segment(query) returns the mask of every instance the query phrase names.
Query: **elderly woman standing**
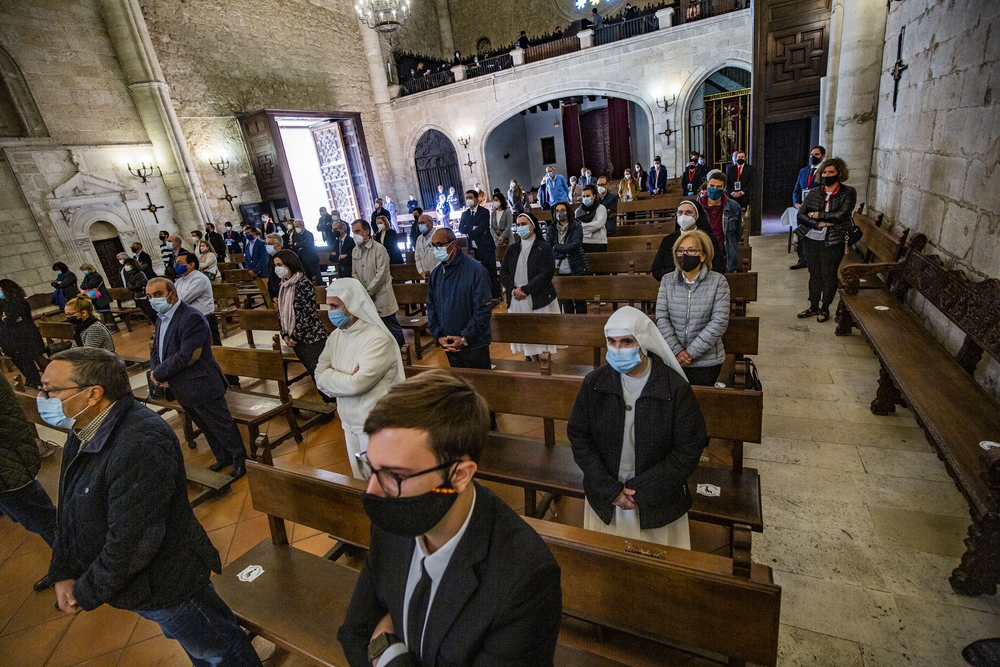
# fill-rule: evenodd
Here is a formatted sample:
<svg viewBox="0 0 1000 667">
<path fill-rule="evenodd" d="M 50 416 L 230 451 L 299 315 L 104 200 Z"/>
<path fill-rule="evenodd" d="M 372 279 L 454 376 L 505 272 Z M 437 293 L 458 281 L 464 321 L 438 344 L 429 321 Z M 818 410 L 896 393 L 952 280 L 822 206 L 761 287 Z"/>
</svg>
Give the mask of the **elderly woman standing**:
<svg viewBox="0 0 1000 667">
<path fill-rule="evenodd" d="M 281 280 L 280 284 L 277 305 L 281 335 L 285 344 L 294 349 L 297 356 L 315 383 L 315 373 L 319 358 L 325 346 L 327 334 L 319 317 L 315 288 L 305 272 L 299 257 L 293 251 L 285 249 L 278 252 L 273 256 L 274 270 L 274 279 Z M 320 392 L 324 402 L 333 402 L 331 398 Z"/>
<path fill-rule="evenodd" d="M 711 240 L 704 231 L 694 230 L 680 235 L 673 247 L 675 270 L 663 276 L 658 294 L 656 309 L 656 322 L 658 330 L 684 370 L 689 381 L 695 385 L 714 386 L 726 356 L 721 338 L 728 328 L 730 309 L 730 292 L 728 282 L 724 275 L 711 270 L 714 252 Z"/>
<path fill-rule="evenodd" d="M 512 241 L 512 223 L 513 215 L 507 200 L 502 193 L 496 191 L 493 195 L 494 206 L 490 216 L 490 230 L 497 247 L 508 246 Z"/>
<path fill-rule="evenodd" d="M 327 302 L 332 308 L 326 313 L 336 328 L 330 335 L 316 366 L 315 378 L 317 386 L 322 393 L 337 398 L 339 416 L 341 420 L 353 473 L 356 478 L 365 479 L 358 466 L 356 455 L 366 450 L 368 438 L 364 431 L 364 424 L 370 410 L 378 400 L 387 393 L 390 386 L 405 379 L 399 346 L 379 316 L 374 304 L 361 283 L 351 277 L 334 281 L 327 289 Z"/>
<path fill-rule="evenodd" d="M 549 225 L 546 232 L 547 243 L 552 247 L 557 274 L 582 276 L 592 274 L 583 247 L 583 231 L 581 225 L 574 219 L 572 206 L 565 202 L 559 202 L 553 208 L 553 224 Z M 565 314 L 587 314 L 587 301 L 562 300 L 560 304 Z"/>
<path fill-rule="evenodd" d="M 850 230 L 857 201 L 857 195 L 854 188 L 843 183 L 850 177 L 846 163 L 841 158 L 828 158 L 820 164 L 817 170 L 824 186 L 811 189 L 802 204 L 797 215 L 798 226 L 795 231 L 804 247 L 809 276 L 809 308 L 799 313 L 798 318 L 816 317 L 817 322 L 823 323 L 830 319 L 829 308 L 837 292 L 838 268 L 845 254 L 847 234 Z"/>
<path fill-rule="evenodd" d="M 691 549 L 687 512 L 692 504 L 686 480 L 697 467 L 707 439 L 705 422 L 696 399 L 676 359 L 650 319 L 638 309 L 624 306 L 611 315 L 605 327 L 608 363 L 586 375 L 568 424 L 568 434 L 575 460 L 584 474 L 585 505 L 584 525 L 586 529 L 677 547 Z"/>
<path fill-rule="evenodd" d="M 529 213 L 518 214 L 516 231 L 521 241 L 512 245 L 505 254 L 500 268 L 500 280 L 506 291 L 508 308 L 510 313 L 560 313 L 552 278 L 555 273 L 555 263 L 552 247 L 543 240 L 537 220 Z M 526 357 L 537 361 L 540 354 L 546 351 L 554 353 L 557 347 L 549 345 L 530 345 L 515 343 L 510 345 L 512 352 L 522 351 Z"/>
<path fill-rule="evenodd" d="M 44 342 L 34 322 L 24 289 L 11 279 L 0 279 L 0 348 L 14 363 L 23 376 L 26 384 L 34 388 L 41 388 L 40 369 L 44 371 L 47 361 L 43 355 Z"/>
<path fill-rule="evenodd" d="M 114 317 L 111 313 L 111 296 L 103 277 L 92 264 L 85 263 L 80 266 L 83 275 L 83 279 L 80 284 L 80 290 L 90 297 L 96 310 L 100 313 L 104 322 L 112 333 L 120 330 L 115 323 Z"/>
</svg>

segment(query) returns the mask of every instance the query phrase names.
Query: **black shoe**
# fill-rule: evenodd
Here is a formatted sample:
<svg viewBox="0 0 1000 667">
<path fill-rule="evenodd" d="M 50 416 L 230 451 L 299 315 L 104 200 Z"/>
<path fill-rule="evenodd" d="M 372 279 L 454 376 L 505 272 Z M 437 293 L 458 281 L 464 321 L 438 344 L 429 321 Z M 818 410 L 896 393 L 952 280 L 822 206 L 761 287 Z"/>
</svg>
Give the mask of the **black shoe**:
<svg viewBox="0 0 1000 667">
<path fill-rule="evenodd" d="M 818 309 L 810 307 L 806 310 L 798 313 L 797 318 L 803 319 L 818 315 L 820 311 Z"/>
<path fill-rule="evenodd" d="M 33 584 L 33 591 L 40 592 L 54 586 L 55 580 L 47 574 L 44 577 Z"/>
<path fill-rule="evenodd" d="M 229 474 L 235 481 L 245 475 L 246 471 L 245 462 L 239 462 L 241 463 L 234 464 L 232 469 Z"/>
<path fill-rule="evenodd" d="M 796 270 L 808 267 L 805 263 L 798 263 L 789 267 L 790 270 Z"/>
<path fill-rule="evenodd" d="M 218 472 L 232 463 L 230 462 L 217 461 L 211 465 L 208 469 L 213 472 Z"/>
<path fill-rule="evenodd" d="M 1000 664 L 1000 638 L 985 639 L 979 640 L 967 646 L 962 651 L 962 655 L 968 664 L 974 667 L 995 667 Z"/>
</svg>

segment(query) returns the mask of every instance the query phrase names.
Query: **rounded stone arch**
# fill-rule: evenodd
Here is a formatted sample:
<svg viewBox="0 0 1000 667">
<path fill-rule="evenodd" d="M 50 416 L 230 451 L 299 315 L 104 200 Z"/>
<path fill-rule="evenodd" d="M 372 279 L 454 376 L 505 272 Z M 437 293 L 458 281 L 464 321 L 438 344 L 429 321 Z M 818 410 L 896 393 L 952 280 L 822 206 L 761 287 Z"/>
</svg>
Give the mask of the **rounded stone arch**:
<svg viewBox="0 0 1000 667">
<path fill-rule="evenodd" d="M 75 239 L 89 239 L 91 227 L 96 223 L 102 222 L 109 224 L 114 227 L 119 236 L 128 239 L 137 238 L 137 233 L 131 221 L 121 215 L 113 206 L 100 204 L 86 207 L 74 211 L 69 221 L 69 225 Z"/>
<path fill-rule="evenodd" d="M 437 125 L 427 124 L 411 131 L 407 138 L 407 155 L 412 166 L 416 184 L 415 193 L 419 195 L 419 200 L 425 209 L 433 208 L 432 201 L 436 201 L 437 185 L 448 183 L 445 187 L 453 186 L 460 192 L 463 188 L 462 176 L 458 159 L 457 143 L 448 130 Z"/>
<path fill-rule="evenodd" d="M 676 129 L 675 136 L 680 135 L 679 139 L 675 142 L 679 149 L 685 149 L 677 154 L 684 156 L 688 156 L 691 149 L 690 142 L 690 110 L 700 88 L 713 74 L 727 67 L 732 67 L 746 70 L 752 74 L 753 70 L 749 52 L 747 52 L 737 57 L 732 57 L 719 60 L 709 64 L 704 64 L 694 69 L 683 83 L 677 97 L 675 108 L 680 115 L 675 124 Z"/>
<path fill-rule="evenodd" d="M 4 48 L 0 45 L 0 136 L 37 137 L 49 137 L 48 131 L 19 66 Z M 4 127 L 10 128 L 5 132 Z"/>
</svg>

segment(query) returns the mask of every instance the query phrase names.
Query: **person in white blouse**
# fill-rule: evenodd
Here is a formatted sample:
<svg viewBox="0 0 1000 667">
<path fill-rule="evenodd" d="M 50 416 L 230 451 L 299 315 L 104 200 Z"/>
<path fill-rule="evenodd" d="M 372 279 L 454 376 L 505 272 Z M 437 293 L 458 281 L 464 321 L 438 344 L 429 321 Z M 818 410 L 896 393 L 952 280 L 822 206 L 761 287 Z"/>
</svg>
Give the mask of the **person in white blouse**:
<svg viewBox="0 0 1000 667">
<path fill-rule="evenodd" d="M 606 225 L 608 213 L 604 205 L 600 203 L 601 199 L 598 194 L 596 186 L 587 184 L 584 189 L 580 207 L 575 212 L 576 220 L 581 223 L 584 232 L 583 247 L 585 252 L 606 252 L 608 247 Z"/>
<path fill-rule="evenodd" d="M 416 224 L 418 227 L 419 234 L 414 245 L 414 258 L 417 270 L 425 281 L 433 270 L 440 262 L 435 258 L 431 241 L 434 228 L 433 220 L 429 214 L 423 214 L 418 217 Z"/>
</svg>

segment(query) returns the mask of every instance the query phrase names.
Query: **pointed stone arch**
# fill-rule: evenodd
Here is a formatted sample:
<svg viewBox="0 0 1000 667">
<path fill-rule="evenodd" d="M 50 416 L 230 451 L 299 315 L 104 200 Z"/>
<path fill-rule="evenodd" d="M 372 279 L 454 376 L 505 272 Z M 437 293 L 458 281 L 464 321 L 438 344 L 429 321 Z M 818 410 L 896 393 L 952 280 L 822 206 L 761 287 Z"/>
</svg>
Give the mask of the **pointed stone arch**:
<svg viewBox="0 0 1000 667">
<path fill-rule="evenodd" d="M 18 65 L 2 46 L 0 46 L 0 137 L 46 137 L 50 135 Z"/>
</svg>

